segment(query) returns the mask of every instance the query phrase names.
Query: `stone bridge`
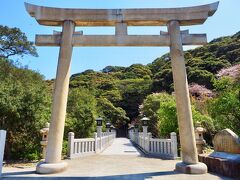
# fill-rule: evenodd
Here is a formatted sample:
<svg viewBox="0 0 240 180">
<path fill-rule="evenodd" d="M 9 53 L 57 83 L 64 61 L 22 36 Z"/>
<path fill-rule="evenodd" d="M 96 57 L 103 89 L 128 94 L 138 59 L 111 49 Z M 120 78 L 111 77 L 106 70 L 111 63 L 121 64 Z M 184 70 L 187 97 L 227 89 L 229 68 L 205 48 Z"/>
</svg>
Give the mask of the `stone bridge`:
<svg viewBox="0 0 240 180">
<path fill-rule="evenodd" d="M 125 138 L 117 138 L 113 140 L 112 144 L 99 154 L 92 155 L 88 155 L 77 158 L 64 160 L 69 164 L 68 169 L 61 173 L 55 174 L 45 175 L 36 174 L 35 167 L 27 168 L 18 168 L 4 167 L 2 180 L 11 180 L 18 179 L 16 180 L 37 179 L 47 179 L 51 180 L 60 179 L 64 180 L 67 179 L 95 179 L 99 180 L 118 179 L 134 179 L 138 180 L 151 179 L 165 179 L 163 180 L 172 179 L 187 179 L 191 180 L 193 179 L 200 180 L 204 179 L 208 180 L 216 180 L 223 179 L 230 180 L 230 178 L 225 178 L 212 174 L 206 173 L 208 174 L 196 175 L 184 174 L 174 171 L 176 163 L 181 161 L 179 160 L 164 160 L 147 155 L 134 145 L 129 139 Z"/>
</svg>

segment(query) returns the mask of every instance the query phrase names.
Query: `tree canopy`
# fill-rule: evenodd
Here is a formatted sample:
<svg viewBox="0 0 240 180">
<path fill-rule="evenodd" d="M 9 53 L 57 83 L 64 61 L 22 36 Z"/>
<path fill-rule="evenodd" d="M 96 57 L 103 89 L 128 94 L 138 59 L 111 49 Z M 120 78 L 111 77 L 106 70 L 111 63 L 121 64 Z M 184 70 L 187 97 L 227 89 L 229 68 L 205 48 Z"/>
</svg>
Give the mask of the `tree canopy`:
<svg viewBox="0 0 240 180">
<path fill-rule="evenodd" d="M 45 122 L 49 121 L 50 116 L 51 94 L 47 85 L 43 78 L 40 74 L 24 68 L 15 67 L 13 63 L 4 59 L 0 58 L 0 125 L 1 129 L 5 129 L 7 132 L 6 151 L 5 156 L 6 159 L 35 159 L 39 157 L 41 148 L 39 143 L 41 138 L 40 135 L 39 130 L 44 126 Z"/>
<path fill-rule="evenodd" d="M 8 58 L 15 55 L 19 56 L 23 57 L 21 56 L 27 55 L 38 56 L 35 46 L 34 47 L 33 42 L 28 41 L 27 36 L 18 28 L 8 28 L 10 27 L 0 25 L 0 57 L 4 58 Z"/>
<path fill-rule="evenodd" d="M 213 89 L 214 87 L 213 85 L 216 78 L 215 74 L 222 69 L 235 65 L 240 63 L 240 32 L 239 32 L 232 36 L 222 37 L 215 39 L 206 45 L 201 47 L 196 48 L 192 50 L 185 51 L 184 53 L 187 71 L 188 79 L 189 83 L 195 83 L 201 85 L 203 85 L 208 88 Z M 166 54 L 150 63 L 149 66 L 153 74 L 153 91 L 156 92 L 164 91 L 171 92 L 173 91 L 173 83 L 171 66 L 170 57 L 169 53 Z"/>
</svg>

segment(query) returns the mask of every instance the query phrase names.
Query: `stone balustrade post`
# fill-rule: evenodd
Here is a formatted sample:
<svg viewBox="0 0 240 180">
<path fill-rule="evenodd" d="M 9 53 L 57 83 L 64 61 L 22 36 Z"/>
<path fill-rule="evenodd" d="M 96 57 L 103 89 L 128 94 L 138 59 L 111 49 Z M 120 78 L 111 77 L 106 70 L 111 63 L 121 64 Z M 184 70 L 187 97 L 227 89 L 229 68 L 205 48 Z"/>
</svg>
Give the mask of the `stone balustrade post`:
<svg viewBox="0 0 240 180">
<path fill-rule="evenodd" d="M 103 133 L 102 132 L 102 126 L 97 126 L 97 136 L 100 137 L 101 137 Z"/>
<path fill-rule="evenodd" d="M 73 132 L 69 132 L 68 135 L 68 156 L 70 159 L 73 158 L 74 150 L 74 138 L 75 134 Z"/>
<path fill-rule="evenodd" d="M 143 128 L 143 137 L 147 137 L 147 136 L 148 130 L 147 132 L 148 126 L 142 126 Z"/>
<path fill-rule="evenodd" d="M 100 137 L 100 144 L 99 142 L 100 146 L 101 147 L 99 147 L 101 152 L 103 145 L 103 139 L 102 141 L 103 134 L 101 132 L 99 139 Z"/>
<path fill-rule="evenodd" d="M 2 171 L 3 161 L 4 153 L 6 138 L 6 131 L 4 130 L 0 130 L 0 179 L 2 175 Z"/>
<path fill-rule="evenodd" d="M 146 150 L 147 148 L 147 136 L 148 130 L 147 132 L 148 126 L 142 126 L 143 128 L 143 147 L 144 145 L 143 149 Z"/>
<path fill-rule="evenodd" d="M 139 133 L 138 128 L 136 128 L 134 129 L 135 135 L 135 143 L 139 144 L 138 143 Z"/>
<path fill-rule="evenodd" d="M 98 137 L 96 132 L 94 133 L 95 145 L 95 153 L 98 153 Z"/>
<path fill-rule="evenodd" d="M 133 140 L 136 144 L 136 132 L 133 132 Z"/>
<path fill-rule="evenodd" d="M 137 132 L 135 132 L 135 142 L 138 144 L 139 133 Z"/>
<path fill-rule="evenodd" d="M 148 143 L 147 152 L 150 152 L 150 142 L 152 137 L 152 133 L 148 133 L 147 135 Z"/>
<path fill-rule="evenodd" d="M 145 151 L 148 152 L 149 150 L 149 144 L 148 133 L 145 138 L 144 136 L 144 140 L 145 142 L 144 143 L 145 147 Z"/>
<path fill-rule="evenodd" d="M 171 132 L 170 134 L 171 142 L 171 148 L 173 156 L 174 159 L 178 157 L 177 148 L 177 136 L 175 132 Z"/>
</svg>

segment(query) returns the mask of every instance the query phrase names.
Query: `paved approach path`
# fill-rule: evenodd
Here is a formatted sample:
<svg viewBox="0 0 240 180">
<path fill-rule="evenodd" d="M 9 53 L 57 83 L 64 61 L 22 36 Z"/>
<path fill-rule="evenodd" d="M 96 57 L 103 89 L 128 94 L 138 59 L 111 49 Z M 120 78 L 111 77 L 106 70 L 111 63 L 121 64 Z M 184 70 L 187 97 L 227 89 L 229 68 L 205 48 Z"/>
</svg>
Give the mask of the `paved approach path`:
<svg viewBox="0 0 240 180">
<path fill-rule="evenodd" d="M 226 180 L 230 180 L 230 178 L 225 178 L 211 174 L 197 175 L 180 174 L 174 171 L 175 165 L 178 161 L 176 160 L 164 160 L 153 158 L 146 157 L 139 151 L 134 147 L 128 139 L 124 138 L 116 138 L 113 144 L 100 154 L 99 155 L 87 156 L 76 159 L 70 160 L 64 160 L 70 165 L 67 171 L 58 174 L 48 175 L 43 175 L 35 174 L 35 168 L 28 168 L 24 169 L 14 168 L 4 168 L 3 171 L 4 173 L 2 179 L 5 180 L 29 180 L 31 179 L 36 180 L 72 180 L 83 179 L 92 180 L 90 179 L 99 180 L 143 180 L 148 179 L 155 180 L 218 180 L 222 179 Z"/>
<path fill-rule="evenodd" d="M 132 142 L 129 139 L 125 138 L 118 138 L 114 140 L 113 144 L 101 153 L 101 155 L 126 155 L 137 156 L 141 156 L 142 154 L 140 150 L 133 146 Z"/>
</svg>

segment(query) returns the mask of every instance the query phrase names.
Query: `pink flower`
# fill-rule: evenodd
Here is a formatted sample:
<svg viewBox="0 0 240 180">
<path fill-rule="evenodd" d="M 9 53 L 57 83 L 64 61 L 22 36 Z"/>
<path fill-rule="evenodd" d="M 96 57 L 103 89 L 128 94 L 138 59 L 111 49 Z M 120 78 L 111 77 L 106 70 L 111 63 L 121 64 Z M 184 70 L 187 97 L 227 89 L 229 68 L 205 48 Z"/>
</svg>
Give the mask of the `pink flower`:
<svg viewBox="0 0 240 180">
<path fill-rule="evenodd" d="M 231 67 L 222 69 L 217 73 L 217 77 L 219 78 L 225 76 L 227 76 L 235 79 L 240 76 L 240 64 L 236 64 L 238 65 L 235 65 Z"/>
<path fill-rule="evenodd" d="M 190 84 L 189 87 L 189 93 L 193 96 L 201 98 L 202 97 L 213 97 L 214 93 L 210 90 L 205 87 L 205 86 L 193 83 L 194 84 Z"/>
</svg>

